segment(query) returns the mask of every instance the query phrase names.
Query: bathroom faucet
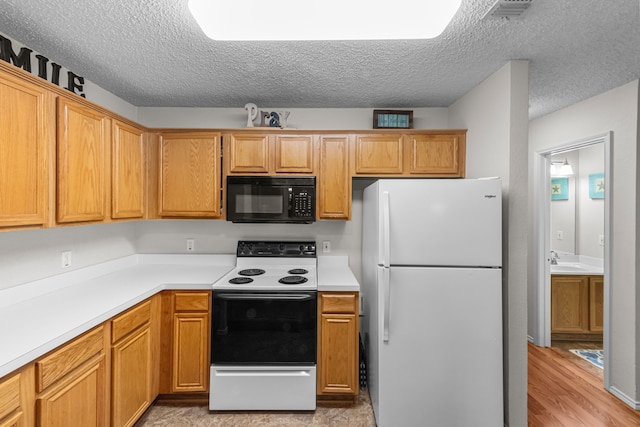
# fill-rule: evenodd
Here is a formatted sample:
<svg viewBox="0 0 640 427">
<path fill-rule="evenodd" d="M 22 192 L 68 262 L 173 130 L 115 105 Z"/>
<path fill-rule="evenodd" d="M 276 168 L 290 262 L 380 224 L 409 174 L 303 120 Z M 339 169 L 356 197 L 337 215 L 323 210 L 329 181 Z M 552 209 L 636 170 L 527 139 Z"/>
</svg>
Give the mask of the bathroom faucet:
<svg viewBox="0 0 640 427">
<path fill-rule="evenodd" d="M 552 250 L 551 251 L 551 257 L 550 261 L 551 265 L 557 265 L 557 264 L 559 257 L 559 256 L 556 251 Z"/>
</svg>

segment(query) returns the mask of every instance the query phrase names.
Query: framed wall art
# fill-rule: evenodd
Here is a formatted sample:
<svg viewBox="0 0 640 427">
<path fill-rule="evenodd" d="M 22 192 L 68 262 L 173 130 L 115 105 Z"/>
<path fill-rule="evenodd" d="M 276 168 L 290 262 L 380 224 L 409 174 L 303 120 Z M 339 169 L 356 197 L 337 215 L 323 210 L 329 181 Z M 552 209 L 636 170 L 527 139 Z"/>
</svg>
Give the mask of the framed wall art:
<svg viewBox="0 0 640 427">
<path fill-rule="evenodd" d="M 373 129 L 413 129 L 413 110 L 373 110 Z"/>
<path fill-rule="evenodd" d="M 588 179 L 589 177 L 589 197 L 592 199 L 604 199 L 605 182 L 604 173 L 596 173 L 594 174 L 589 174 Z"/>
<path fill-rule="evenodd" d="M 569 200 L 568 187 L 568 177 L 559 177 L 557 178 L 551 178 L 551 201 L 562 200 Z"/>
</svg>

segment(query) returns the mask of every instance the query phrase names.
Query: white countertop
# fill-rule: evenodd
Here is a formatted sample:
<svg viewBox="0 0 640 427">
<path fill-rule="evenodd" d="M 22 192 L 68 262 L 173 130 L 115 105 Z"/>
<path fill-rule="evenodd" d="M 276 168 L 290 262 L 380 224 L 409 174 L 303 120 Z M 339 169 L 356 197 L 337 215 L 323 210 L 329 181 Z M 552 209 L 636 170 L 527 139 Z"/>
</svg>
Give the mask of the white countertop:
<svg viewBox="0 0 640 427">
<path fill-rule="evenodd" d="M 0 291 L 0 377 L 4 376 L 140 302 L 161 291 L 183 289 L 196 290 L 203 289 L 210 290 L 213 283 L 236 266 L 235 255 L 171 254 L 166 255 L 138 254 L 43 279 Z M 318 291 L 359 291 L 359 284 L 348 266 L 348 256 L 318 256 Z"/>
<path fill-rule="evenodd" d="M 353 274 L 349 266 L 347 256 L 317 256 L 318 291 L 345 291 L 360 292 L 360 287 L 359 283 Z"/>
<path fill-rule="evenodd" d="M 44 279 L 0 292 L 0 377 L 13 371 L 162 290 L 173 289 L 211 289 L 211 284 L 235 266 L 235 255 L 147 255 L 139 254 Z"/>
</svg>

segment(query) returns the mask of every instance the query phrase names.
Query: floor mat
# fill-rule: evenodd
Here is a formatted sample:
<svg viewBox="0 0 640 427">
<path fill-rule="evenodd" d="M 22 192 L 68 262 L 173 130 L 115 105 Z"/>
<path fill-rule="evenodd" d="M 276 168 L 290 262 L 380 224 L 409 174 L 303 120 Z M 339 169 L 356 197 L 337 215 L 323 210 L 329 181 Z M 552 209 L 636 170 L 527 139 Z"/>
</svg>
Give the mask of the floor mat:
<svg viewBox="0 0 640 427">
<path fill-rule="evenodd" d="M 575 349 L 569 350 L 569 351 L 586 360 L 592 364 L 602 369 L 603 369 L 603 350 L 593 350 Z"/>
</svg>

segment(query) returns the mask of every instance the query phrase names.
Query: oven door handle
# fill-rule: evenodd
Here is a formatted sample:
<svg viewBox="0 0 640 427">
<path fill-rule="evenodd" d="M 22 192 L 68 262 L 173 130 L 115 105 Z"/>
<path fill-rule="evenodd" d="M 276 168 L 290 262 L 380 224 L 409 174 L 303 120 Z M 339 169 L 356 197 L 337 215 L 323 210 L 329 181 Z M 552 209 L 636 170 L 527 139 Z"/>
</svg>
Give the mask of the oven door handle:
<svg viewBox="0 0 640 427">
<path fill-rule="evenodd" d="M 304 301 L 313 299 L 315 295 L 309 294 L 298 294 L 276 293 L 225 293 L 223 294 L 216 294 L 215 297 L 224 300 L 285 300 Z"/>
</svg>

